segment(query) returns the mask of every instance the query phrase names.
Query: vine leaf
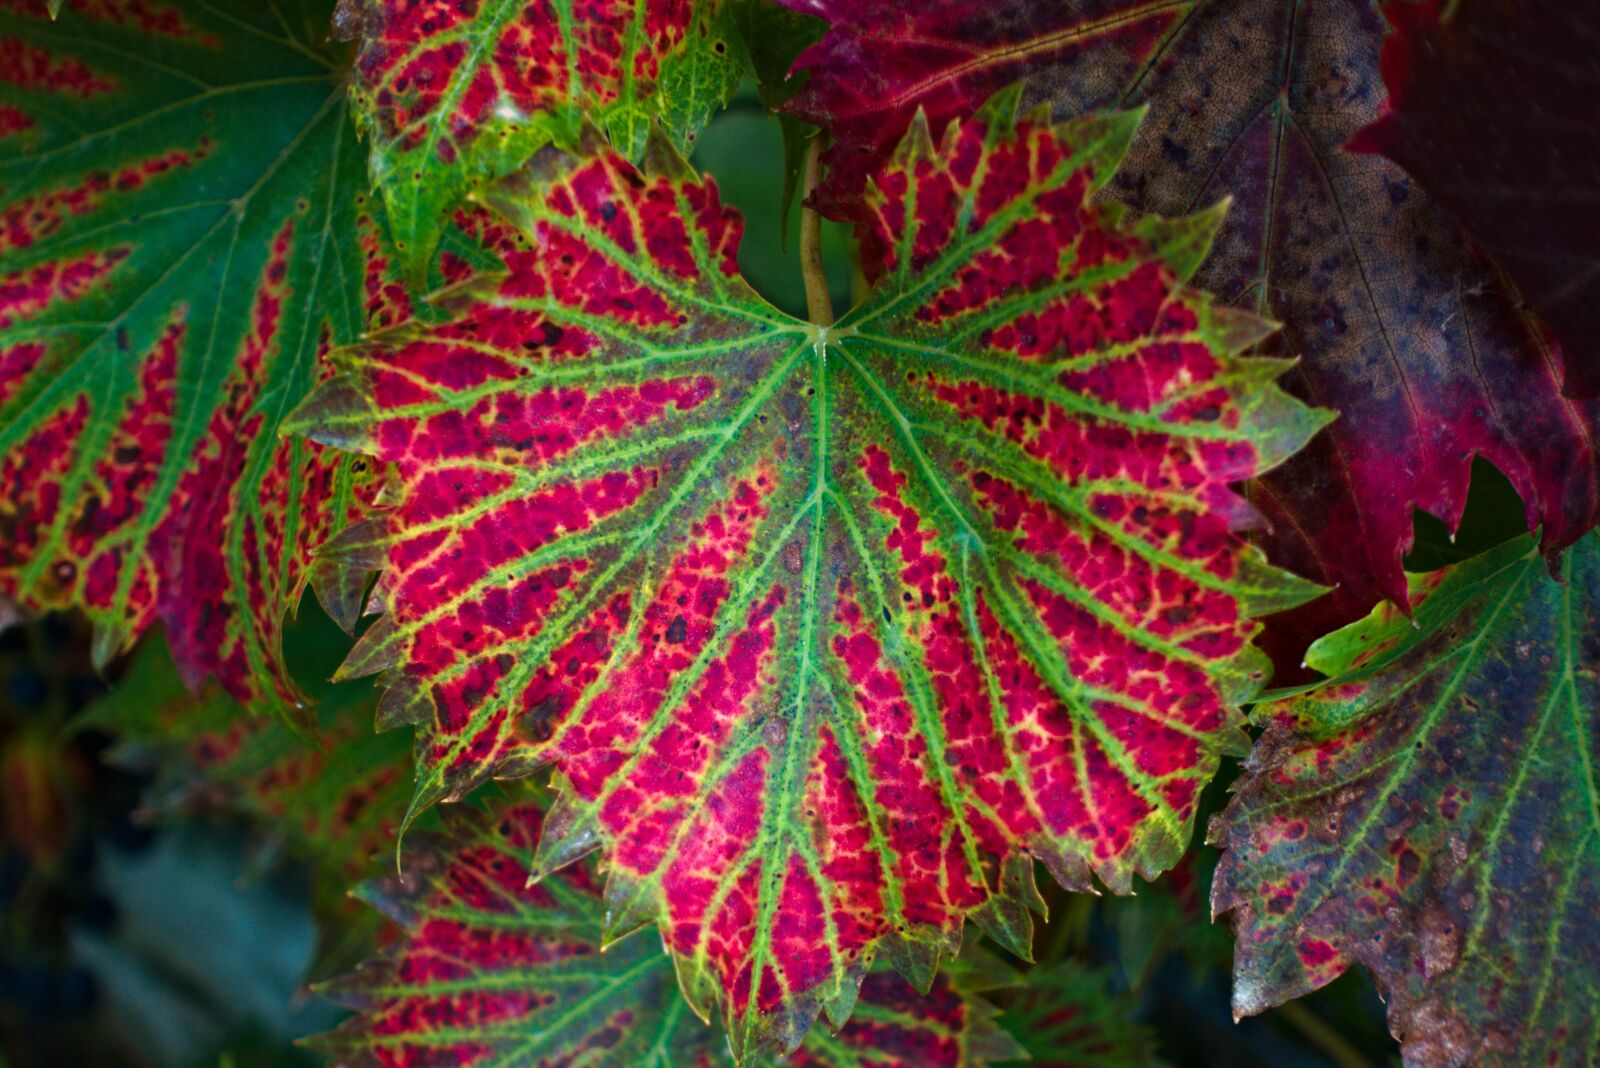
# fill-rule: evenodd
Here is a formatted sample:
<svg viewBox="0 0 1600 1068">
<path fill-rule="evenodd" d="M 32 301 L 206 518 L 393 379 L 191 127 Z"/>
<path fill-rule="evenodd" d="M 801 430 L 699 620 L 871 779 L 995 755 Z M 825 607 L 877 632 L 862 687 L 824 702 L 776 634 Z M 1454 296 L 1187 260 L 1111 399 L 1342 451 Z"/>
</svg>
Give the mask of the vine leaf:
<svg viewBox="0 0 1600 1068">
<path fill-rule="evenodd" d="M 404 930 L 400 938 L 354 973 L 323 987 L 323 993 L 357 1013 L 336 1031 L 312 1041 L 348 1066 L 579 1063 L 627 1064 L 648 1068 L 731 1065 L 725 1038 L 696 1018 L 680 996 L 671 965 L 650 940 L 638 935 L 601 950 L 605 906 L 590 864 L 573 866 L 533 886 L 526 879 L 547 805 L 534 790 L 520 789 L 483 810 L 467 806 L 449 811 L 443 832 L 420 834 L 406 872 L 370 883 L 357 893 Z M 953 969 L 922 997 L 895 976 L 879 972 L 866 979 L 856 1017 L 835 1035 L 816 1030 L 788 1064 L 860 1068 L 916 1063 L 938 1068 L 969 1068 L 1022 1055 L 1014 1040 L 994 1025 L 994 1009 L 976 994 L 1005 978 L 982 959 Z"/>
<path fill-rule="evenodd" d="M 612 935 L 657 920 L 695 1008 L 723 1005 L 735 1049 L 796 1048 L 819 1010 L 844 1022 L 867 964 L 879 950 L 923 989 L 972 915 L 1006 947 L 1027 955 L 1036 856 L 1068 887 L 1089 889 L 1091 873 L 1120 893 L 1175 862 L 1220 752 L 1243 750 L 1235 705 L 1255 692 L 1266 672 L 1249 617 L 1304 601 L 1316 588 L 1273 569 L 1235 533 L 1254 513 L 1229 487 L 1283 460 L 1325 421 L 1273 385 L 1286 363 L 1236 357 L 1265 327 L 1184 287 L 1220 215 L 1123 225 L 1116 210 L 1091 203 L 1135 133 L 1137 114 L 1090 117 L 1054 127 L 1006 94 L 937 145 L 917 126 L 877 182 L 863 236 L 882 269 L 868 300 L 826 330 L 791 319 L 762 302 L 735 273 L 740 221 L 664 142 L 655 141 L 641 174 L 592 135 L 577 156 L 546 149 L 491 202 L 530 239 L 502 277 L 482 277 L 440 297 L 448 324 L 400 327 L 335 356 L 340 369 L 296 414 L 294 429 L 396 465 L 395 506 L 332 540 L 329 556 L 385 569 L 373 596 L 385 609 L 341 669 L 347 676 L 384 672 L 380 725 L 415 724 L 420 773 L 413 809 L 555 763 L 564 788 L 534 865 L 541 875 L 604 843 Z"/>
<path fill-rule="evenodd" d="M 1383 11 L 1394 29 L 1383 45 L 1381 67 L 1390 102 L 1376 122 L 1360 130 L 1352 147 L 1387 154 L 1453 213 L 1515 281 L 1518 290 L 1559 338 L 1567 393 L 1590 398 L 1600 392 L 1600 148 L 1600 123 L 1594 105 L 1600 82 L 1590 58 L 1600 27 L 1593 5 L 1549 3 L 1481 3 L 1446 5 L 1431 1 L 1388 4 Z"/>
<path fill-rule="evenodd" d="M 154 621 L 161 621 L 189 684 L 213 674 L 239 699 L 289 711 L 300 699 L 278 660 L 279 627 L 315 570 L 309 549 L 357 505 L 371 475 L 304 441 L 279 441 L 277 425 L 314 383 L 319 349 L 354 340 L 362 326 L 364 260 L 358 242 L 362 173 L 348 125 L 338 56 L 292 31 L 326 19 L 314 3 L 232 14 L 157 4 L 88 4 L 53 23 L 27 3 L 0 13 L 0 43 L 28 60 L 0 88 L 0 530 L 0 592 L 30 610 L 81 607 L 97 624 L 96 659 L 102 664 Z"/>
<path fill-rule="evenodd" d="M 1330 600 L 1306 609 L 1315 635 L 1359 617 L 1382 597 L 1400 601 L 1407 593 L 1401 560 L 1413 541 L 1413 508 L 1436 515 L 1453 532 L 1462 515 L 1473 456 L 1487 458 L 1512 480 L 1551 551 L 1571 544 L 1600 518 L 1600 475 L 1593 443 L 1600 407 L 1564 399 L 1553 356 L 1485 264 L 1467 249 L 1453 220 L 1391 161 L 1345 150 L 1350 137 L 1378 117 L 1385 96 L 1377 68 L 1384 24 L 1370 0 L 1078 0 L 1074 2 L 908 0 L 865 6 L 830 0 L 785 0 L 834 22 L 829 34 L 797 62 L 813 76 L 789 107 L 832 132 L 831 178 L 818 200 L 834 214 L 850 214 L 872 164 L 887 154 L 918 107 L 926 109 L 936 132 L 999 86 L 1023 78 L 1026 101 L 1051 101 L 1059 115 L 1101 107 L 1147 106 L 1151 113 L 1107 194 L 1142 211 L 1171 216 L 1232 195 L 1234 205 L 1196 284 L 1229 302 L 1284 324 L 1265 349 L 1302 359 L 1284 383 L 1296 395 L 1342 414 L 1302 455 L 1253 486 L 1252 499 L 1272 523 L 1260 539 L 1273 561 L 1337 589 Z M 1498 78 L 1475 87 L 1475 92 L 1499 92 Z M 1303 644 L 1278 660 L 1297 664 Z"/>
<path fill-rule="evenodd" d="M 349 16 L 360 39 L 351 94 L 358 126 L 371 142 L 371 183 L 382 191 L 395 241 L 408 276 L 421 281 L 456 205 L 468 194 L 513 171 L 546 143 L 572 145 L 586 117 L 598 125 L 622 154 L 637 160 L 655 123 L 686 153 L 714 113 L 726 103 L 741 78 L 722 5 L 716 0 L 598 0 L 592 3 L 575 0 L 364 0 L 359 15 Z"/>
<path fill-rule="evenodd" d="M 1018 1037 L 1035 1068 L 1159 1068 L 1164 1063 L 1155 1054 L 1155 1039 L 1147 1027 L 1133 1019 L 1138 1000 L 1129 995 L 1111 993 L 1111 973 L 1068 960 L 1046 967 L 1030 969 L 1025 976 L 1025 987 L 1013 995 L 999 1021 L 1007 1032 Z"/>
<path fill-rule="evenodd" d="M 1594 919 L 1600 904 L 1600 812 L 1594 786 L 1600 700 L 1600 537 L 1591 534 L 1572 548 L 1553 580 L 1529 536 L 1443 571 L 1412 576 L 1415 626 L 1387 605 L 1311 647 L 1311 665 L 1333 677 L 1312 693 L 1271 704 L 1261 713 L 1267 721 L 1228 809 L 1212 822 L 1211 837 L 1225 849 L 1213 889 L 1213 911 L 1231 913 L 1236 939 L 1234 1013 L 1247 1015 L 1319 988 L 1356 961 L 1370 969 L 1389 1005 L 1390 1025 L 1409 1065 L 1587 1064 L 1600 1039 L 1591 991 L 1600 949 Z"/>
<path fill-rule="evenodd" d="M 163 816 L 199 812 L 242 818 L 251 825 L 264 862 L 283 854 L 311 864 L 313 904 L 323 939 L 316 970 L 349 967 L 353 951 L 365 952 L 376 918 L 348 898 L 348 889 L 370 873 L 374 857 L 387 853 L 411 782 L 411 756 L 403 737 L 370 731 L 373 697 L 358 687 L 320 685 L 311 690 L 319 720 L 312 740 L 272 717 L 252 716 L 217 686 L 196 696 L 183 684 L 162 641 L 143 641 L 116 686 L 73 721 L 74 729 L 97 728 L 116 738 L 115 762 L 155 773 L 140 802 L 144 812 Z M 326 635 L 300 626 L 286 635 L 286 653 L 298 667 L 327 659 L 315 646 L 327 647 Z"/>
</svg>

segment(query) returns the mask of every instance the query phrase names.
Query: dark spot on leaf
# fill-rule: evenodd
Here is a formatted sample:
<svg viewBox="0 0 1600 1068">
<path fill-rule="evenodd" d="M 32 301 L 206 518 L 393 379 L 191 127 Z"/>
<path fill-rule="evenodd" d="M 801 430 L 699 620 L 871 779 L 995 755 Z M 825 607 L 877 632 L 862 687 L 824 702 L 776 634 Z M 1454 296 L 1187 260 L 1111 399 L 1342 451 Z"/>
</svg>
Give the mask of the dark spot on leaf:
<svg viewBox="0 0 1600 1068">
<path fill-rule="evenodd" d="M 561 700 L 555 695 L 549 695 L 530 707 L 522 718 L 524 733 L 535 742 L 547 741 L 553 734 L 553 721 L 561 708 Z"/>
</svg>

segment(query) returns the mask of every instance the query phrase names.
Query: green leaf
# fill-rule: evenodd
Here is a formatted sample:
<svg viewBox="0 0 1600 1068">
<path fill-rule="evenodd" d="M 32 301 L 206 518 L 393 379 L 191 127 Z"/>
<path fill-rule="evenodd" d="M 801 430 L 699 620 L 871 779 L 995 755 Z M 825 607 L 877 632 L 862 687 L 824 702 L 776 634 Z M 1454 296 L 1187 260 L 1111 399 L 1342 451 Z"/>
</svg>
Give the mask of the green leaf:
<svg viewBox="0 0 1600 1068">
<path fill-rule="evenodd" d="M 371 140 L 371 181 L 382 193 L 407 275 L 421 280 L 455 207 L 462 198 L 516 169 L 547 142 L 572 146 L 586 118 L 598 125 L 622 154 L 637 160 L 655 124 L 685 153 L 739 84 L 740 68 L 730 50 L 731 31 L 719 0 L 664 2 L 545 0 L 421 0 L 365 0 L 360 21 L 360 43 L 351 90 L 359 128 Z"/>
<path fill-rule="evenodd" d="M 526 878 L 547 805 L 542 792 L 520 789 L 485 812 L 468 806 L 448 812 L 445 832 L 417 834 L 404 875 L 391 875 L 364 887 L 359 894 L 404 929 L 401 938 L 356 972 L 323 987 L 323 993 L 358 1013 L 336 1031 L 313 1041 L 350 1068 L 386 1065 L 515 1066 L 560 1063 L 671 1068 L 731 1065 L 725 1038 L 696 1018 L 680 995 L 672 967 L 649 937 L 635 936 L 601 950 L 605 906 L 589 864 L 580 864 L 531 886 Z M 975 994 L 994 983 L 994 967 L 965 961 L 922 998 L 897 977 L 881 973 L 867 978 L 856 1018 L 836 1034 L 815 1033 L 787 1064 L 850 1068 L 915 1064 L 936 1068 L 972 1068 L 1022 1052 L 993 1022 L 994 1009 Z"/>
<path fill-rule="evenodd" d="M 1600 808 L 1595 771 L 1600 701 L 1600 537 L 1590 534 L 1569 550 L 1554 579 L 1529 536 L 1446 570 L 1412 577 L 1415 623 L 1386 606 L 1313 645 L 1310 666 L 1333 676 L 1321 689 L 1262 709 L 1268 725 L 1211 836 L 1225 847 L 1213 893 L 1214 910 L 1231 913 L 1236 939 L 1234 1012 L 1248 1015 L 1323 986 L 1355 961 L 1368 967 L 1389 1005 L 1389 1022 L 1409 1065 L 1589 1064 L 1600 1040 L 1595 984 L 1600 904 Z"/>
<path fill-rule="evenodd" d="M 0 85 L 0 280 L 0 593 L 30 610 L 79 607 L 97 624 L 96 661 L 103 664 L 154 621 L 162 622 L 190 685 L 213 674 L 239 699 L 289 710 L 301 700 L 277 656 L 282 615 L 296 605 L 312 571 L 309 550 L 359 504 L 362 469 L 303 441 L 279 441 L 276 428 L 314 383 L 319 349 L 356 339 L 363 324 L 363 257 L 356 241 L 363 175 L 346 110 L 340 55 L 322 45 L 327 8 L 293 1 L 228 13 L 204 6 L 98 4 L 51 21 L 27 3 L 0 13 L 0 39 L 24 58 L 22 74 Z"/>
<path fill-rule="evenodd" d="M 1017 120 L 1008 95 L 934 147 L 920 128 L 879 178 L 866 240 L 882 269 L 868 301 L 825 330 L 767 307 L 735 273 L 740 220 L 660 141 L 641 173 L 592 139 L 580 157 L 549 149 L 491 200 L 530 239 L 503 276 L 479 278 L 440 298 L 450 323 L 401 327 L 337 356 L 341 371 L 300 409 L 294 428 L 396 464 L 394 507 L 331 542 L 329 555 L 386 568 L 374 595 L 388 612 L 356 644 L 344 674 L 385 673 L 380 725 L 415 724 L 420 781 L 412 810 L 555 762 L 565 789 L 536 855 L 540 876 L 602 844 L 608 849 L 609 934 L 658 921 L 696 1009 L 724 1008 L 735 1049 L 797 1047 L 819 1011 L 847 1020 L 861 975 L 879 951 L 924 989 L 972 916 L 1013 952 L 1029 952 L 1035 856 L 1072 889 L 1153 877 L 1183 852 L 1198 795 L 1225 751 L 1243 751 L 1236 704 L 1256 691 L 1265 671 L 1250 616 L 1304 601 L 1316 588 L 1270 568 L 1236 533 L 1254 514 L 1229 486 L 1281 461 L 1325 421 L 1272 384 L 1286 365 L 1233 355 L 1264 332 L 1259 320 L 1220 310 L 1181 283 L 1203 254 L 1219 213 L 1127 225 L 1094 200 L 1135 130 L 1137 115 Z"/>
<path fill-rule="evenodd" d="M 951 961 L 926 992 L 917 993 L 900 977 L 881 965 L 864 978 L 853 1017 L 834 1033 L 825 1028 L 814 1028 L 794 1055 L 773 1062 L 797 1068 L 901 1068 L 908 1065 L 945 1066 L 967 1068 L 1024 1058 L 1028 1055 L 1016 1038 L 998 1025 L 996 1010 L 980 995 L 1014 986 L 1020 978 L 1015 970 L 1000 963 L 983 950 L 968 946 L 956 960 Z"/>
<path fill-rule="evenodd" d="M 1075 961 L 1065 961 L 1048 967 L 1032 969 L 1026 974 L 1026 988 L 1013 996 L 1000 1019 L 1003 1027 L 1020 1039 L 1031 1064 L 1039 1068 L 1157 1068 L 1164 1063 L 1155 1055 L 1153 1037 L 1147 1028 L 1134 1020 L 1135 1001 L 1129 994 L 1112 994 L 1110 972 L 1089 968 Z"/>
<path fill-rule="evenodd" d="M 770 0 L 730 0 L 728 6 L 731 23 L 735 30 L 734 40 L 735 56 L 746 74 L 754 81 L 763 104 L 773 111 L 804 88 L 808 72 L 801 71 L 791 78 L 790 73 L 798 56 L 821 37 L 828 27 L 826 21 L 816 16 L 780 6 Z"/>
</svg>

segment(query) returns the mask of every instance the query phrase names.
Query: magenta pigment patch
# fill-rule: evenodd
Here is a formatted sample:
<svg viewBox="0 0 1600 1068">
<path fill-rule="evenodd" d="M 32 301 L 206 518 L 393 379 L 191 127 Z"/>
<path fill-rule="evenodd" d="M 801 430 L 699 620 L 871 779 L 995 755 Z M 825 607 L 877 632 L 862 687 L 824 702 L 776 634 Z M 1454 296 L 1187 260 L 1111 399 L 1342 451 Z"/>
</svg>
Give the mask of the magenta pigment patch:
<svg viewBox="0 0 1600 1068">
<path fill-rule="evenodd" d="M 1402 558 L 1413 548 L 1415 511 L 1431 514 L 1453 531 L 1464 515 L 1475 457 L 1494 464 L 1522 496 L 1525 524 L 1558 553 L 1600 522 L 1599 363 L 1594 357 L 1595 219 L 1595 80 L 1583 57 L 1596 31 L 1592 5 L 1495 4 L 1458 18 L 1453 4 L 1274 0 L 1079 0 L 1070 4 L 1017 0 L 888 0 L 870 5 L 836 0 L 783 0 L 786 6 L 826 18 L 827 31 L 795 60 L 804 85 L 782 109 L 827 131 L 826 176 L 811 198 L 827 215 L 858 219 L 869 180 L 920 111 L 936 136 L 1007 84 L 1020 84 L 1025 106 L 1046 102 L 1060 115 L 1106 108 L 1147 108 L 1147 116 L 1105 196 L 1140 214 L 1175 215 L 1231 197 L 1229 213 L 1193 282 L 1222 302 L 1283 324 L 1260 351 L 1301 361 L 1282 382 L 1294 396 L 1341 413 L 1324 435 L 1247 492 L 1269 522 L 1255 536 L 1272 561 L 1335 590 L 1306 610 L 1268 621 L 1262 641 L 1289 682 L 1309 641 L 1407 593 Z"/>
</svg>

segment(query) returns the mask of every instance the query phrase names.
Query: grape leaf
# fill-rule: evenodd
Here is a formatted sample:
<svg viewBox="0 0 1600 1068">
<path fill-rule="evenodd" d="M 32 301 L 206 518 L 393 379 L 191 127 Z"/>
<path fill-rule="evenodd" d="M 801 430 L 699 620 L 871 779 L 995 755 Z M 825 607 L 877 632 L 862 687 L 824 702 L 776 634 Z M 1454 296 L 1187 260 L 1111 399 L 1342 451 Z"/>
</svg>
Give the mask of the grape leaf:
<svg viewBox="0 0 1600 1068">
<path fill-rule="evenodd" d="M 578 157 L 550 148 L 490 202 L 530 238 L 503 277 L 484 277 L 440 298 L 455 319 L 383 334 L 334 357 L 342 370 L 301 407 L 294 429 L 397 465 L 396 505 L 329 542 L 328 554 L 385 569 L 373 596 L 387 611 L 356 643 L 343 674 L 385 673 L 379 724 L 417 726 L 418 809 L 483 782 L 558 764 L 565 790 L 538 849 L 539 875 L 606 843 L 612 933 L 657 919 L 697 1009 L 723 1004 L 735 1048 L 796 1047 L 821 1007 L 843 1022 L 866 964 L 879 949 L 923 988 L 972 914 L 1008 948 L 1027 954 L 1034 855 L 1068 887 L 1088 889 L 1091 872 L 1120 893 L 1181 855 L 1196 798 L 1224 751 L 1243 749 L 1235 708 L 1264 677 L 1250 616 L 1304 601 L 1316 588 L 1272 569 L 1233 531 L 1254 515 L 1230 487 L 1292 453 L 1324 420 L 1272 384 L 1285 364 L 1233 356 L 1265 329 L 1254 317 L 1217 309 L 1181 282 L 1202 256 L 1219 214 L 1122 226 L 1117 211 L 1090 204 L 1134 135 L 1135 113 L 1050 126 L 1006 94 L 936 147 L 919 126 L 877 182 L 869 240 L 887 268 L 868 300 L 828 329 L 796 321 L 763 303 L 735 273 L 740 219 L 659 140 L 640 174 L 593 136 Z M 1073 355 L 1039 358 L 1063 334 Z"/>
<path fill-rule="evenodd" d="M 351 1068 L 385 1065 L 529 1065 L 555 1062 L 641 1066 L 731 1065 L 725 1038 L 693 1016 L 678 991 L 670 962 L 641 934 L 601 950 L 605 905 L 589 864 L 577 865 L 530 887 L 526 879 L 545 810 L 542 797 L 525 789 L 485 810 L 451 809 L 443 833 L 424 833 L 404 875 L 392 875 L 366 886 L 358 893 L 405 930 L 401 938 L 355 973 L 322 988 L 334 1000 L 358 1013 L 336 1031 L 312 1041 Z M 1013 1039 L 993 1025 L 994 1010 L 970 988 L 984 986 L 985 971 L 974 967 L 955 980 L 943 977 L 925 998 L 894 976 L 877 972 L 866 980 L 856 1017 L 836 1034 L 814 1032 L 788 1064 L 844 1068 L 912 1064 L 966 1068 L 1021 1054 Z"/>
<path fill-rule="evenodd" d="M 359 499 L 363 469 L 303 441 L 278 441 L 276 425 L 312 386 L 319 348 L 355 339 L 362 325 L 363 260 L 354 241 L 363 171 L 348 125 L 339 57 L 318 44 L 326 11 L 296 3 L 230 15 L 203 8 L 84 0 L 53 23 L 32 3 L 0 12 L 0 44 L 14 73 L 0 82 L 0 517 L 0 593 L 33 610 L 78 606 L 97 624 L 96 658 L 102 664 L 155 620 L 162 621 L 189 684 L 213 674 L 239 699 L 288 709 L 300 700 L 278 659 L 279 626 L 313 572 L 309 551 Z"/>
<path fill-rule="evenodd" d="M 1508 298 L 1492 270 L 1469 253 L 1450 217 L 1389 160 L 1346 152 L 1345 141 L 1377 116 L 1384 97 L 1377 63 L 1384 25 L 1370 0 L 1077 0 L 1073 2 L 909 0 L 866 6 L 831 0 L 784 0 L 834 22 L 829 34 L 796 63 L 814 76 L 789 107 L 832 133 L 830 182 L 818 200 L 834 214 L 848 215 L 866 172 L 887 154 L 919 106 L 935 126 L 969 112 L 995 87 L 1025 78 L 1025 100 L 1051 100 L 1060 114 L 1096 107 L 1146 105 L 1152 112 L 1107 194 L 1144 211 L 1176 216 L 1231 194 L 1235 205 L 1196 283 L 1224 299 L 1285 324 L 1266 350 L 1302 358 L 1285 383 L 1298 397 L 1338 410 L 1342 417 L 1303 454 L 1254 486 L 1252 498 L 1273 523 L 1262 541 L 1274 561 L 1338 589 L 1332 599 L 1306 609 L 1319 632 L 1361 616 L 1377 599 L 1405 597 L 1402 557 L 1412 543 L 1413 507 L 1434 514 L 1453 530 L 1461 518 L 1473 455 L 1486 457 L 1512 480 L 1552 551 L 1570 544 L 1600 518 L 1600 475 L 1592 442 L 1600 408 L 1563 399 L 1554 357 Z"/>
<path fill-rule="evenodd" d="M 1388 4 L 1383 11 L 1394 29 L 1383 45 L 1381 68 L 1390 99 L 1379 120 L 1358 132 L 1352 148 L 1382 152 L 1407 170 L 1428 193 L 1451 210 L 1514 280 L 1518 290 L 1559 338 L 1567 393 L 1588 398 L 1600 393 L 1600 212 L 1600 115 L 1595 106 L 1600 80 L 1592 58 L 1600 27 L 1595 5 L 1530 1 L 1443 4 L 1431 1 Z"/>
<path fill-rule="evenodd" d="M 409 276 L 421 280 L 453 209 L 464 196 L 513 171 L 546 142 L 571 145 L 586 117 L 596 122 L 623 154 L 638 159 L 654 122 L 685 152 L 737 86 L 741 71 L 729 48 L 731 35 L 719 0 L 578 1 L 569 0 L 359 0 L 359 48 L 351 90 L 358 125 L 371 142 L 371 179 L 384 196 L 396 246 Z"/>
<path fill-rule="evenodd" d="M 319 720 L 311 740 L 273 718 L 252 715 L 217 687 L 194 696 L 178 676 L 164 642 L 144 641 L 114 688 L 74 720 L 74 729 L 98 728 L 118 739 L 113 758 L 119 763 L 156 773 L 141 802 L 146 812 L 165 816 L 199 811 L 233 815 L 247 820 L 261 839 L 265 860 L 280 852 L 311 864 L 314 905 L 325 942 L 319 967 L 348 966 L 351 948 L 364 952 L 372 930 L 372 913 L 351 903 L 347 890 L 368 875 L 374 857 L 388 852 L 411 781 L 410 750 L 401 736 L 371 732 L 372 696 L 358 688 L 321 685 L 310 689 Z M 290 634 L 287 652 L 297 666 L 320 660 L 308 646 L 327 639 L 326 633 Z"/>
<path fill-rule="evenodd" d="M 1127 994 L 1112 994 L 1110 973 L 1067 960 L 1048 967 L 1031 969 L 1025 976 L 1025 989 L 1014 994 L 999 1020 L 1006 1031 L 1018 1037 L 1035 1068 L 1157 1068 L 1164 1063 L 1155 1055 L 1154 1039 L 1148 1028 L 1133 1019 L 1136 1000 Z"/>
<path fill-rule="evenodd" d="M 1414 576 L 1415 627 L 1388 605 L 1312 646 L 1311 665 L 1334 678 L 1313 693 L 1266 706 L 1267 723 L 1227 810 L 1214 820 L 1210 836 L 1225 848 L 1213 890 L 1214 911 L 1231 913 L 1236 939 L 1234 1013 L 1247 1015 L 1318 988 L 1356 961 L 1370 969 L 1389 1005 L 1390 1024 L 1409 1066 L 1589 1064 L 1600 1042 L 1593 983 L 1600 954 L 1600 803 L 1594 790 L 1600 696 L 1600 536 L 1590 534 L 1571 549 L 1553 580 L 1529 536 L 1443 571 Z"/>
</svg>

